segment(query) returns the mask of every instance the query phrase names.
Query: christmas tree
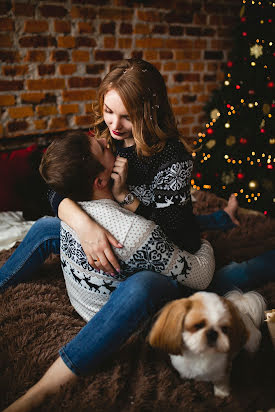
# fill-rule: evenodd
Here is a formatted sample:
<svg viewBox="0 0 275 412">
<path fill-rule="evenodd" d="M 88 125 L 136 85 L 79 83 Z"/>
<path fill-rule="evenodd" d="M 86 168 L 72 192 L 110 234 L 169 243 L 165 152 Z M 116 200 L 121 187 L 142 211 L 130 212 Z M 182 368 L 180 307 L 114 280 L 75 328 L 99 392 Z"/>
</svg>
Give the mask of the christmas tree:
<svg viewBox="0 0 275 412">
<path fill-rule="evenodd" d="M 233 34 L 235 38 L 234 46 L 224 71 L 224 79 L 220 88 L 214 91 L 210 101 L 205 108 L 210 120 L 203 131 L 198 134 L 198 142 L 202 147 L 195 155 L 195 172 L 192 184 L 195 189 L 209 190 L 224 198 L 228 198 L 231 193 L 235 193 L 241 207 L 258 210 L 270 216 L 275 216 L 275 173 L 275 92 L 274 82 L 275 70 L 275 17 L 275 1 L 259 1 L 243 0 L 239 22 Z"/>
</svg>

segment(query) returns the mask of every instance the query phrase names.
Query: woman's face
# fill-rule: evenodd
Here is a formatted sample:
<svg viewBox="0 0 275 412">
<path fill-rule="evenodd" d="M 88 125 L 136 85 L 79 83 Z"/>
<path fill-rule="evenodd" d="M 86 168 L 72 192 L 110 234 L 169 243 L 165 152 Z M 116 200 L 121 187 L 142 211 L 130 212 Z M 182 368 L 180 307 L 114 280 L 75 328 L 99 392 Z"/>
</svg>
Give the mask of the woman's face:
<svg viewBox="0 0 275 412">
<path fill-rule="evenodd" d="M 104 102 L 103 113 L 104 120 L 109 129 L 111 135 L 113 139 L 123 141 L 123 146 L 126 147 L 132 146 L 134 143 L 134 139 L 132 133 L 132 124 L 130 118 L 124 105 L 118 93 L 114 90 L 109 90 L 106 94 L 104 98 Z"/>
</svg>

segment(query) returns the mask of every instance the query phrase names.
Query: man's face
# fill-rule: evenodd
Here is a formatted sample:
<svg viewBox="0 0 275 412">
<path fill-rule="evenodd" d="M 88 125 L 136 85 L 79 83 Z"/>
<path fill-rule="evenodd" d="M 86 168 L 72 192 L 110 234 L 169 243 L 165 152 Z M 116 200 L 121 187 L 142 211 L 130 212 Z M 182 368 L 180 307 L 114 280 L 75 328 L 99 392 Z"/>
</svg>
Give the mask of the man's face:
<svg viewBox="0 0 275 412">
<path fill-rule="evenodd" d="M 105 169 L 103 173 L 106 174 L 106 177 L 109 181 L 112 172 L 115 160 L 115 159 L 114 155 L 109 147 L 108 147 L 106 139 L 96 139 L 93 137 L 91 137 L 91 149 L 92 153 L 96 156 L 97 160 L 102 164 Z"/>
</svg>

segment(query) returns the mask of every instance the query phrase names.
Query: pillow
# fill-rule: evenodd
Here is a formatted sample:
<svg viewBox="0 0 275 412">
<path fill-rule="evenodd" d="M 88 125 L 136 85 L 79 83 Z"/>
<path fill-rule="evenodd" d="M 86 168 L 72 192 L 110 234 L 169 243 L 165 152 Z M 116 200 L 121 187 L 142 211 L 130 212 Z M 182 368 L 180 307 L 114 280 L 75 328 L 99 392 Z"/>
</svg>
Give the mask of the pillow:
<svg viewBox="0 0 275 412">
<path fill-rule="evenodd" d="M 29 220 L 34 220 L 46 215 L 53 215 L 47 196 L 48 188 L 41 176 L 39 172 L 39 167 L 43 153 L 47 149 L 42 149 L 35 144 L 26 148 L 16 150 L 9 152 L 0 152 L 0 211 L 22 211 L 24 219 Z"/>
<path fill-rule="evenodd" d="M 31 165 L 29 159 L 31 154 L 39 148 L 34 144 L 26 148 L 4 152 L 0 152 L 0 211 L 11 211 L 22 210 L 23 206 L 23 200 L 21 196 L 18 192 L 18 189 L 21 183 L 25 182 L 31 173 Z"/>
</svg>

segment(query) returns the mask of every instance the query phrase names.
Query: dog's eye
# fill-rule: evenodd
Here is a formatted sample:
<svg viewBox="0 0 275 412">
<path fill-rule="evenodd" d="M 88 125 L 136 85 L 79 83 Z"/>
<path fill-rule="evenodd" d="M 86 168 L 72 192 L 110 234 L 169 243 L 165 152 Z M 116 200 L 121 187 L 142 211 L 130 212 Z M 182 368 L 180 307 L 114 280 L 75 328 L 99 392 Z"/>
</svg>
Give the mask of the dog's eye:
<svg viewBox="0 0 275 412">
<path fill-rule="evenodd" d="M 227 326 L 222 326 L 221 329 L 224 334 L 228 334 L 229 332 L 229 327 Z"/>
<path fill-rule="evenodd" d="M 204 326 L 205 328 L 205 323 L 206 325 L 205 321 L 202 321 L 194 325 L 194 329 L 198 330 L 203 328 Z"/>
</svg>

